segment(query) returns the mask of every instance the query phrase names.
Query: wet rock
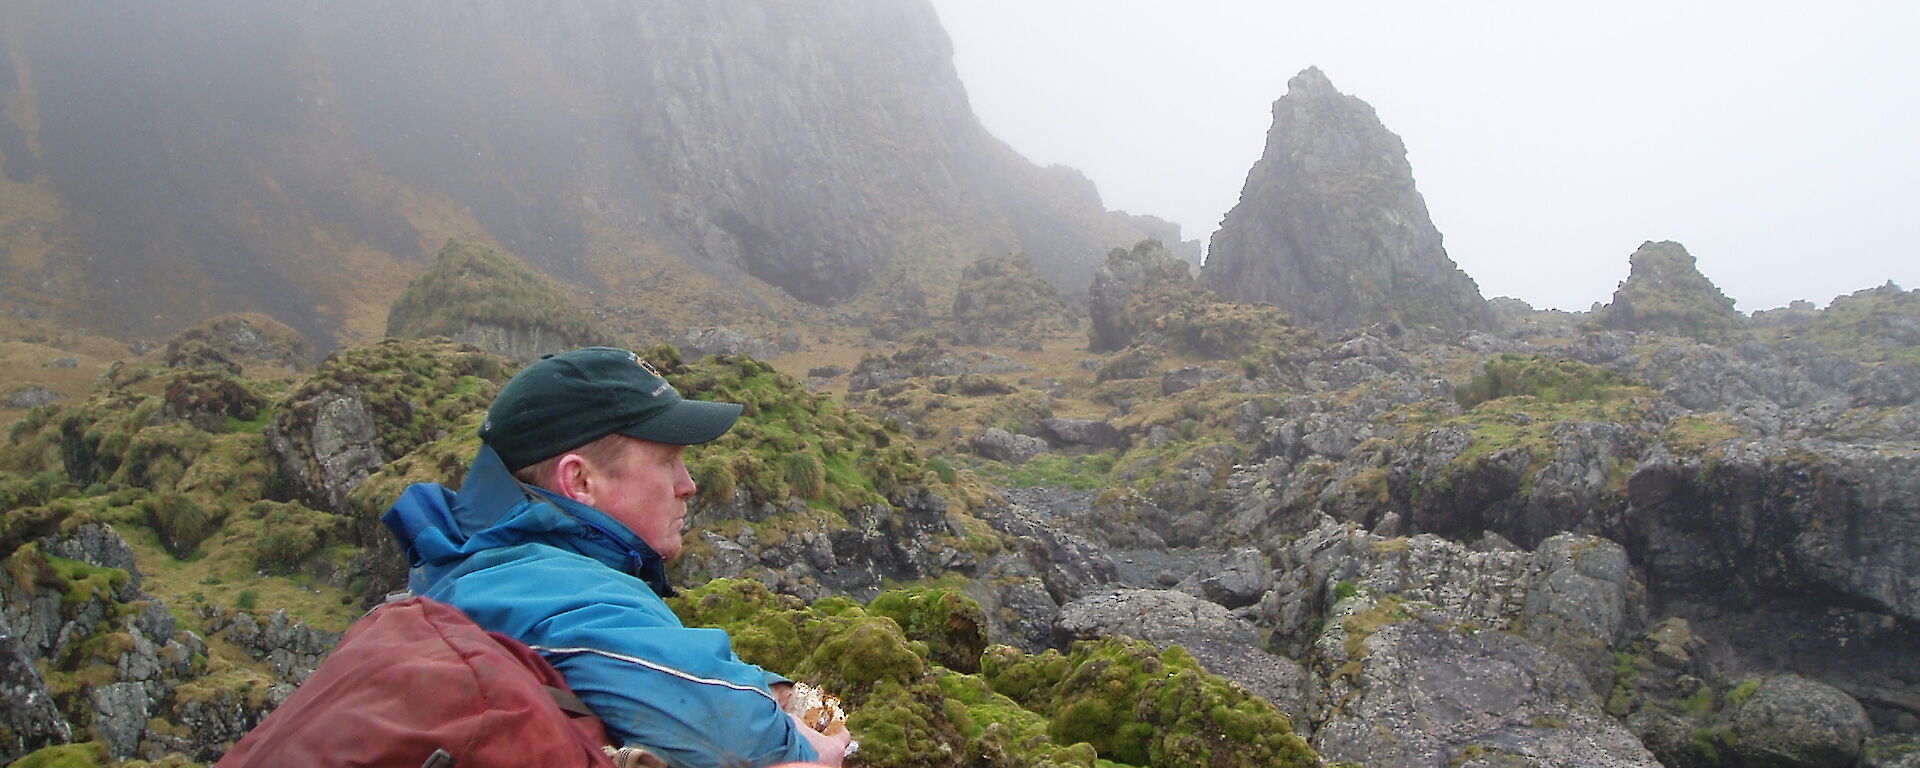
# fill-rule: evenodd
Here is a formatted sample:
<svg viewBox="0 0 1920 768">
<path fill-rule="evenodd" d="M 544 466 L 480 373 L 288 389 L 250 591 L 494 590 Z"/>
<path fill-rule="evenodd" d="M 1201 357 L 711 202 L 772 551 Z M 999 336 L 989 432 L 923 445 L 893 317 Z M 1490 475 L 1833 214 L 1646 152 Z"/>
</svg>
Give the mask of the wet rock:
<svg viewBox="0 0 1920 768">
<path fill-rule="evenodd" d="M 1080 536 L 1066 531 L 1042 517 L 1041 513 L 1018 504 L 992 505 L 980 513 L 980 517 L 996 529 L 1019 539 L 1027 563 L 1045 586 L 1055 606 L 1076 599 L 1092 586 L 1116 581 L 1116 571 L 1113 561 L 1103 548 Z"/>
<path fill-rule="evenodd" d="M 131 546 L 110 526 L 103 524 L 84 524 L 42 543 L 47 553 L 104 568 L 119 569 L 128 573 L 128 580 L 116 595 L 117 600 L 130 601 L 137 596 L 141 579 Z"/>
<path fill-rule="evenodd" d="M 1594 691 L 1608 691 L 1613 687 L 1613 647 L 1624 642 L 1631 631 L 1636 633 L 1646 620 L 1644 590 L 1633 576 L 1624 548 L 1606 539 L 1563 534 L 1548 539 L 1534 554 L 1534 574 L 1530 581 L 1522 614 L 1526 635 L 1545 649 L 1577 664 Z"/>
<path fill-rule="evenodd" d="M 1862 768 L 1920 768 L 1920 734 L 1911 733 L 1885 735 L 1870 739 L 1865 743 L 1861 764 Z"/>
<path fill-rule="evenodd" d="M 319 630 L 291 618 L 283 611 L 276 611 L 262 618 L 252 613 L 243 611 L 228 615 L 215 605 L 202 609 L 208 631 L 237 645 L 254 659 L 271 665 L 280 677 L 297 683 L 305 680 L 339 641 L 343 633 Z"/>
</svg>

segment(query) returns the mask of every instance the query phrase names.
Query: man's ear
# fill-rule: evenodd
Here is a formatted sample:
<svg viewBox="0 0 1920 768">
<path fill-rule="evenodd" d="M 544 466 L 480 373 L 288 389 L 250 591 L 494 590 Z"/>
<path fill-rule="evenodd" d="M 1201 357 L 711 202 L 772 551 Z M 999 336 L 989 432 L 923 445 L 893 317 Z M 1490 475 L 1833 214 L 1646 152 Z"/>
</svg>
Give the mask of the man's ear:
<svg viewBox="0 0 1920 768">
<path fill-rule="evenodd" d="M 555 491 L 568 498 L 592 506 L 595 487 L 594 476 L 591 465 L 584 457 L 574 453 L 566 453 L 555 466 Z"/>
</svg>

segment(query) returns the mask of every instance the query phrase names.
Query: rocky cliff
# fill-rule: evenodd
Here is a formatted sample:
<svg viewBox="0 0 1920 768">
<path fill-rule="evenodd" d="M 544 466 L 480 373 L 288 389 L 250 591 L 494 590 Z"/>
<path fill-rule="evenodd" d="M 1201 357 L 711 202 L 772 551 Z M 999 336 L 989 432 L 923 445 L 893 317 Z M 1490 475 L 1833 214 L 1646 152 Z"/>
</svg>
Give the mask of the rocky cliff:
<svg viewBox="0 0 1920 768">
<path fill-rule="evenodd" d="M 1449 259 L 1414 182 L 1403 142 L 1383 126 L 1371 107 L 1357 97 L 1341 94 L 1318 68 L 1308 68 L 1289 81 L 1288 93 L 1273 104 L 1274 119 L 1263 156 L 1250 171 L 1239 201 L 1213 236 L 1203 276 L 1207 284 L 1231 299 L 1275 304 L 1304 324 L 1327 329 L 1347 329 L 1382 321 L 1456 329 L 1492 327 L 1491 314 L 1473 281 Z"/>
<path fill-rule="evenodd" d="M 1174 240 L 1163 222 L 1105 212 L 1091 183 L 1071 169 L 1035 167 L 985 131 L 972 114 L 931 4 L 855 0 L 805 8 L 734 2 L 576 0 L 537 7 L 508 2 L 328 3 L 202 1 L 114 8 L 30 0 L 0 8 L 0 243 L 0 297 L 15 311 L 68 317 L 126 334 L 162 333 L 224 310 L 268 312 L 330 349 L 335 340 L 378 337 L 385 307 L 450 236 L 500 246 L 548 274 L 596 292 L 583 298 L 657 308 L 663 297 L 686 297 L 676 323 L 719 293 L 765 311 L 765 287 L 814 303 L 848 298 L 882 274 L 940 284 L 978 254 L 1024 251 L 1055 284 L 1078 291 L 1106 249 L 1151 233 Z"/>
</svg>

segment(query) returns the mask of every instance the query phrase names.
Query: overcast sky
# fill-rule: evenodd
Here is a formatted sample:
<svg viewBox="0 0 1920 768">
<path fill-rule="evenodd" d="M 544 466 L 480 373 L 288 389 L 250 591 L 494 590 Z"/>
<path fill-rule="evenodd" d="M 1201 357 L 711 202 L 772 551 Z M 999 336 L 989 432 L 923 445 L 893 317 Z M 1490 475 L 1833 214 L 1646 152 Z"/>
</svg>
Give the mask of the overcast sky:
<svg viewBox="0 0 1920 768">
<path fill-rule="evenodd" d="M 1564 3 L 1258 2 L 1251 0 L 933 0 L 956 48 L 956 63 L 973 105 L 988 129 L 1037 162 L 1075 166 L 1095 180 L 1108 206 L 1180 222 L 1187 238 L 1207 239 L 1233 204 L 1271 126 L 1271 104 L 1298 70 L 1317 64 L 1341 91 L 1363 98 L 1406 143 L 1417 183 L 1450 254 L 1488 296 L 1517 296 L 1539 307 L 1581 309 L 1609 298 L 1641 241 L 1671 239 L 1685 244 L 1709 278 L 1748 312 L 1805 297 L 1823 306 L 1834 296 L 1891 281 L 1920 288 L 1920 146 L 1920 2 L 1606 2 L 1575 9 Z"/>
</svg>

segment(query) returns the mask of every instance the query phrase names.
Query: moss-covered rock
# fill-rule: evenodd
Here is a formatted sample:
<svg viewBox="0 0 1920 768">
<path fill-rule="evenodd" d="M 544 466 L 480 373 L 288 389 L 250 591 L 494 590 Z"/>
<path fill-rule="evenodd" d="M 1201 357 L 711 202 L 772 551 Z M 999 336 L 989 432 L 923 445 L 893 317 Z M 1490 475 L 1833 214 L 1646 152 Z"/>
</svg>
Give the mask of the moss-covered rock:
<svg viewBox="0 0 1920 768">
<path fill-rule="evenodd" d="M 1001 257 L 983 258 L 963 268 L 954 300 L 953 313 L 957 337 L 966 344 L 1013 344 L 1030 343 L 1065 330 L 1071 321 L 1069 308 L 1056 289 L 1039 275 L 1026 255 L 1017 253 Z"/>
<path fill-rule="evenodd" d="M 930 659 L 957 672 L 974 673 L 980 671 L 980 657 L 987 644 L 985 614 L 977 602 L 958 590 L 947 588 L 918 588 L 884 592 L 868 604 L 867 610 L 871 613 L 893 619 L 909 637 L 928 646 Z"/>
<path fill-rule="evenodd" d="M 610 343 L 612 334 L 579 308 L 579 302 L 550 278 L 530 269 L 513 256 L 479 244 L 450 240 L 443 246 L 432 265 L 408 285 L 389 313 L 386 332 L 389 337 L 409 339 L 443 335 L 527 363 L 544 353 L 555 353 L 581 346 Z"/>
<path fill-rule="evenodd" d="M 1601 328 L 1666 333 L 1711 342 L 1733 340 L 1749 334 L 1746 318 L 1736 311 L 1733 300 L 1727 297 L 1698 270 L 1694 259 L 1680 243 L 1670 241 L 1654 242 L 1644 243 L 1631 257 L 1630 276 L 1617 289 L 1611 302 L 1596 313 L 1592 321 Z"/>
<path fill-rule="evenodd" d="M 317 351 L 311 341 L 294 329 L 268 316 L 256 313 L 235 313 L 215 316 L 182 331 L 169 340 L 164 352 L 165 362 L 172 367 L 201 367 L 230 368 L 232 373 L 239 374 L 246 365 L 265 364 L 305 371 L 313 362 Z"/>
<path fill-rule="evenodd" d="M 9 764 L 7 768 L 106 768 L 115 764 L 108 755 L 104 744 L 96 741 L 50 746 L 35 751 Z"/>
<path fill-rule="evenodd" d="M 1049 733 L 1057 743 L 1087 742 L 1102 755 L 1122 763 L 1162 766 L 1311 766 L 1319 763 L 1311 748 L 1292 730 L 1289 718 L 1269 703 L 1206 671 L 1177 645 L 1162 652 L 1145 643 L 1123 638 L 1111 638 L 1076 645 L 1070 659 L 1073 670 L 1055 689 Z"/>
</svg>

